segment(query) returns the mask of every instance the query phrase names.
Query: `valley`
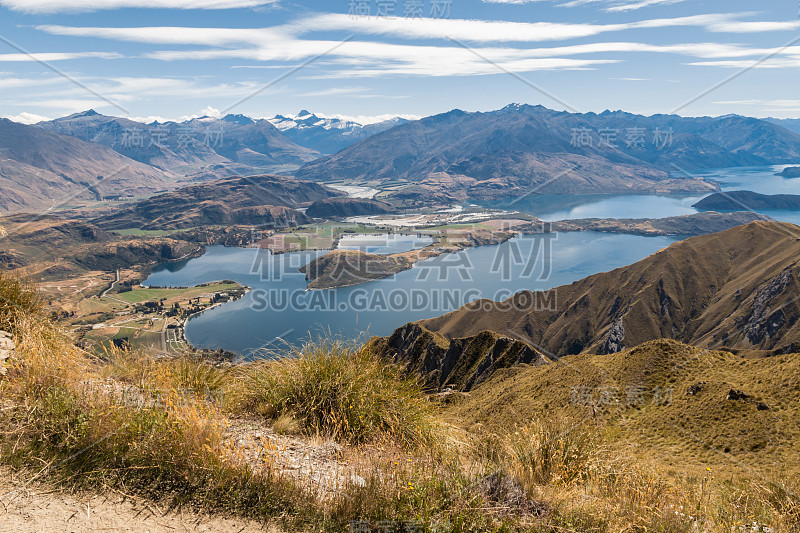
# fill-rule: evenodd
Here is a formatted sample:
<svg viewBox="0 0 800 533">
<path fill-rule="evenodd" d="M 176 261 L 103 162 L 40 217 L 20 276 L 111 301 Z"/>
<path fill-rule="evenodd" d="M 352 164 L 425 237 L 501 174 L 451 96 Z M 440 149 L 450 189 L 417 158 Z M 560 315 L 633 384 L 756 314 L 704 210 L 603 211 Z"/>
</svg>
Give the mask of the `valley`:
<svg viewBox="0 0 800 533">
<path fill-rule="evenodd" d="M 800 350 L 798 319 L 800 217 L 791 202 L 800 191 L 790 178 L 796 139 L 782 130 L 772 132 L 781 148 L 755 143 L 742 147 L 731 132 L 766 126 L 742 118 L 708 119 L 649 117 L 649 127 L 672 127 L 681 145 L 669 157 L 684 158 L 688 146 L 704 147 L 685 161 L 699 170 L 689 173 L 668 170 L 667 157 L 654 151 L 570 146 L 569 127 L 619 129 L 644 118 L 623 113 L 563 114 L 539 107 L 513 106 L 491 113 L 454 113 L 376 126 L 376 132 L 306 114 L 266 121 L 239 115 L 188 120 L 197 136 L 202 124 L 219 125 L 232 137 L 213 150 L 156 146 L 148 150 L 124 150 L 113 133 L 138 125 L 94 113 L 82 113 L 30 128 L 106 149 L 162 174 L 164 187 L 75 200 L 42 214 L 15 212 L 0 217 L 0 275 L 23 276 L 39 288 L 43 314 L 99 372 L 85 391 L 100 406 L 119 395 L 124 409 L 188 409 L 182 420 L 206 420 L 211 408 L 225 428 L 219 441 L 253 477 L 267 471 L 307 485 L 333 499 L 376 481 L 365 469 L 388 468 L 394 476 L 402 463 L 436 465 L 434 479 L 416 471 L 407 492 L 442 476 L 456 484 L 480 471 L 471 501 L 513 508 L 538 524 L 563 515 L 552 505 L 568 505 L 552 480 L 529 484 L 523 499 L 495 495 L 488 467 L 498 461 L 514 480 L 529 479 L 512 455 L 486 456 L 501 440 L 517 447 L 551 437 L 583 451 L 599 464 L 638 464 L 660 474 L 675 503 L 679 483 L 696 486 L 698 475 L 723 496 L 709 472 L 737 481 L 785 462 L 784 480 L 796 476 L 797 354 Z M 459 457 L 459 467 L 403 449 L 349 438 L 368 426 L 363 399 L 400 386 L 397 421 L 422 405 L 433 410 L 432 428 L 453 421 L 443 449 Z M 363 384 L 373 389 L 349 397 L 342 412 L 361 415 L 338 433 L 312 438 L 309 402 L 330 383 L 324 402 Z M 583 462 L 567 486 L 591 492 L 613 474 Z M 284 405 L 269 395 L 294 392 L 304 378 L 311 380 L 301 396 Z M 177 136 L 178 122 L 148 125 L 147 136 L 163 126 Z M 289 144 L 310 139 L 315 147 L 293 152 Z M 625 486 L 654 490 L 646 481 L 626 479 Z M 618 503 L 620 496 L 598 491 L 593 497 Z M 0 359 L 0 376 L 18 371 Z M 552 131 L 544 146 L 536 127 Z M 399 460 L 384 467 L 383 452 Z M 765 510 L 761 522 L 776 523 Z"/>
</svg>

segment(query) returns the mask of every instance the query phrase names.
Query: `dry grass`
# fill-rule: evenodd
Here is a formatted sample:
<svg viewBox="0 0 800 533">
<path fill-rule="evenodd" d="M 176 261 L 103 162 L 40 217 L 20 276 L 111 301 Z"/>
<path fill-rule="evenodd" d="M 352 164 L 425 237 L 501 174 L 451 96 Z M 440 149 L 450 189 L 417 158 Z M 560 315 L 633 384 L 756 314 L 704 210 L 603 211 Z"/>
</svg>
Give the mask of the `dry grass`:
<svg viewBox="0 0 800 533">
<path fill-rule="evenodd" d="M 288 509 L 293 520 L 309 522 L 319 517 L 311 496 L 290 482 L 267 471 L 254 472 L 239 457 L 235 450 L 223 445 L 224 416 L 213 404 L 183 393 L 186 386 L 218 386 L 217 375 L 202 362 L 181 359 L 159 363 L 135 354 L 115 353 L 111 364 L 87 355 L 33 309 L 27 309 L 14 315 L 12 324 L 18 351 L 7 380 L 0 383 L 0 398 L 7 407 L 0 414 L 0 461 L 23 471 L 36 471 L 35 477 L 77 487 L 112 487 L 136 492 L 173 505 L 182 505 L 264 518 L 282 516 Z M 20 284 L 0 277 L 0 299 L 18 298 Z M 127 379 L 130 388 L 120 381 L 107 379 L 111 376 Z"/>
<path fill-rule="evenodd" d="M 541 414 L 507 431 L 479 429 L 461 432 L 439 422 L 459 409 L 442 407 L 423 394 L 420 384 L 370 350 L 331 341 L 313 344 L 286 360 L 223 368 L 191 356 L 160 360 L 138 352 L 110 352 L 97 359 L 78 349 L 38 311 L 37 300 L 24 283 L 4 276 L 0 278 L 0 298 L 7 303 L 2 316 L 20 348 L 7 379 L 0 383 L 0 461 L 36 478 L 72 487 L 133 492 L 162 502 L 268 520 L 277 519 L 289 530 L 342 531 L 359 522 L 375 531 L 382 527 L 420 527 L 423 531 L 632 532 L 702 532 L 765 531 L 794 533 L 800 529 L 800 484 L 796 475 L 779 473 L 769 476 L 720 474 L 713 470 L 694 475 L 670 470 L 632 446 L 619 446 L 631 434 L 618 432 L 604 418 L 581 420 Z M 276 431 L 330 436 L 355 445 L 369 458 L 357 470 L 364 482 L 353 483 L 325 501 L 265 467 L 257 470 L 248 465 L 241 452 L 223 439 L 229 415 L 255 410 L 273 419 Z M 502 480 L 504 491 L 489 490 L 490 480 Z M 484 393 L 477 388 L 468 402 L 480 401 Z M 562 394 L 565 386 L 546 374 Z M 481 387 L 499 387 L 491 381 Z"/>
<path fill-rule="evenodd" d="M 516 481 L 531 500 L 547 503 L 552 512 L 535 524 L 534 531 L 629 532 L 661 531 L 670 533 L 747 531 L 796 532 L 800 526 L 800 485 L 795 477 L 777 474 L 769 479 L 746 476 L 718 475 L 709 468 L 703 476 L 666 472 L 662 466 L 645 456 L 616 451 L 608 436 L 590 421 L 578 422 L 559 419 L 543 419 L 503 434 L 487 434 L 472 443 L 472 460 L 484 472 L 498 473 Z"/>
<path fill-rule="evenodd" d="M 423 385 L 417 377 L 407 375 L 403 369 L 382 359 L 376 351 L 346 342 L 323 340 L 307 344 L 301 349 L 278 360 L 248 365 L 239 370 L 245 389 L 242 407 L 272 419 L 288 416 L 300 422 L 306 432 L 354 444 L 386 440 L 408 447 L 433 446 L 444 434 L 442 424 L 438 421 L 435 407 L 423 392 Z"/>
</svg>

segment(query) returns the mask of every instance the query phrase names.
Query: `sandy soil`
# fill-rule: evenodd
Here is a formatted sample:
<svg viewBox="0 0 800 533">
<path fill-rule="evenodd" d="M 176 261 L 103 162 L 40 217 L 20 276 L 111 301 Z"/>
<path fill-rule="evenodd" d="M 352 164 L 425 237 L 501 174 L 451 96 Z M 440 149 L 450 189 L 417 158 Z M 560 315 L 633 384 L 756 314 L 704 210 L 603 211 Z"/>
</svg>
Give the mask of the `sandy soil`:
<svg viewBox="0 0 800 533">
<path fill-rule="evenodd" d="M 215 517 L 180 511 L 166 511 L 153 504 L 114 492 L 102 495 L 88 494 L 66 494 L 43 485 L 26 486 L 24 480 L 14 477 L 8 469 L 0 469 L 0 531 L 19 533 L 64 532 L 72 533 L 97 532 L 173 533 L 177 532 L 208 533 L 212 532 L 239 533 L 265 532 L 278 533 L 279 529 L 248 521 Z"/>
</svg>

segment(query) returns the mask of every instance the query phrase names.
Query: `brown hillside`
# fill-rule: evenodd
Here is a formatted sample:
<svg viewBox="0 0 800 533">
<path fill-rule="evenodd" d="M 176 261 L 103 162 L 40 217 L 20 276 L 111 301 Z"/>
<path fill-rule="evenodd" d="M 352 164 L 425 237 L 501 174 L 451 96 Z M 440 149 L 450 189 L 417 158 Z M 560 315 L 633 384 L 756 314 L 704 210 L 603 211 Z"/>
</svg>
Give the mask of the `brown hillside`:
<svg viewBox="0 0 800 533">
<path fill-rule="evenodd" d="M 146 199 L 99 218 L 93 222 L 105 229 L 141 228 L 150 230 L 179 229 L 208 225 L 231 224 L 242 224 L 286 227 L 309 222 L 310 218 L 293 208 L 309 204 L 319 199 L 332 197 L 341 194 L 319 184 L 270 175 L 225 178 L 213 182 L 191 185 Z"/>
<path fill-rule="evenodd" d="M 617 354 L 568 356 L 553 364 L 538 366 L 522 365 L 500 371 L 449 407 L 449 413 L 469 426 L 481 425 L 493 431 L 525 424 L 538 418 L 549 417 L 589 422 L 605 428 L 617 443 L 641 457 L 647 457 L 682 471 L 703 471 L 707 465 L 735 470 L 743 469 L 750 475 L 763 473 L 779 464 L 791 471 L 797 471 L 795 443 L 800 436 L 800 359 L 794 354 L 763 358 L 745 358 L 722 351 L 710 351 L 667 340 L 656 340 Z M 730 395 L 731 391 L 744 393 L 744 397 Z"/>
<path fill-rule="evenodd" d="M 552 357 L 584 352 L 611 353 L 654 339 L 671 338 L 702 347 L 717 348 L 771 350 L 786 352 L 800 350 L 798 261 L 800 257 L 800 228 L 792 224 L 773 222 L 754 222 L 715 234 L 691 238 L 677 243 L 634 264 L 554 289 L 557 302 L 554 310 L 537 309 L 525 302 L 542 302 L 544 298 L 529 292 L 520 293 L 500 306 L 484 301 L 477 301 L 440 317 L 419 322 L 424 327 L 449 339 L 467 337 L 489 330 L 527 342 Z"/>
</svg>

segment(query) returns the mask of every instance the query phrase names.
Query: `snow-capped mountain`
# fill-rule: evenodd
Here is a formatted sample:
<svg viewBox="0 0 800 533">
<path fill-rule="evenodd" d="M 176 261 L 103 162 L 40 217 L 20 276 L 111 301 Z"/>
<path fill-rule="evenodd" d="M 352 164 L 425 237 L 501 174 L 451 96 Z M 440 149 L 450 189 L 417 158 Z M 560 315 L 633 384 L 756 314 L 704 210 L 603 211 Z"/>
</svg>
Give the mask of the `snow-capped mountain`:
<svg viewBox="0 0 800 533">
<path fill-rule="evenodd" d="M 362 124 L 354 121 L 337 118 L 321 117 L 302 109 L 297 115 L 278 115 L 268 120 L 287 137 L 297 144 L 327 154 L 335 153 L 349 146 L 374 134 L 404 123 L 409 121 L 398 116 L 384 121 L 368 124 Z"/>
</svg>

